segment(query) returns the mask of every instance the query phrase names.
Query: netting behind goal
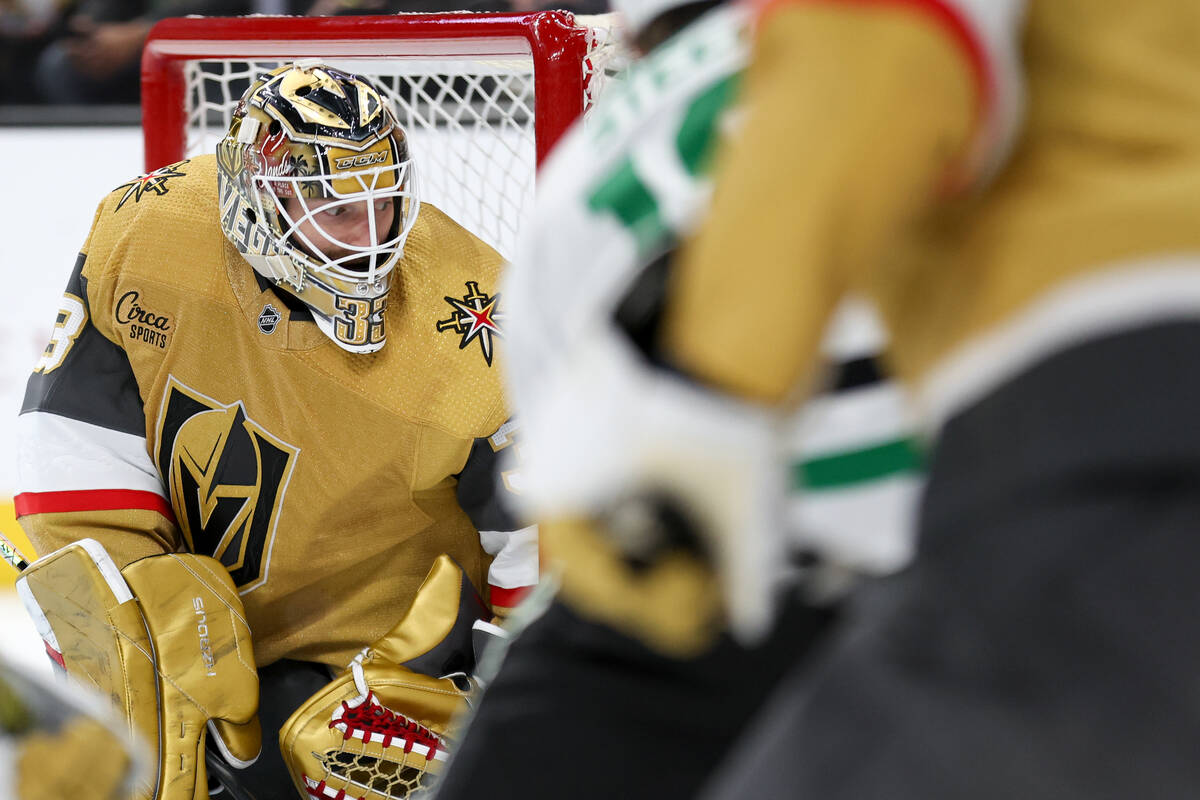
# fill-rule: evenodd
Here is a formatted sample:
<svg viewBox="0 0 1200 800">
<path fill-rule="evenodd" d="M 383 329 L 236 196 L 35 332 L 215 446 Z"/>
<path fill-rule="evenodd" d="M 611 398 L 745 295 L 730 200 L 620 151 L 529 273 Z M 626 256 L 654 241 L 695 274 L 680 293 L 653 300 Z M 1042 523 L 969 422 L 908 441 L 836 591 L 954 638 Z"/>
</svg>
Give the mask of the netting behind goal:
<svg viewBox="0 0 1200 800">
<path fill-rule="evenodd" d="M 292 17 L 196 18 L 166 20 L 153 29 L 143 57 L 143 122 L 147 170 L 213 149 L 227 127 L 234 105 L 255 76 L 287 61 L 312 57 L 342 69 L 372 77 L 385 91 L 410 137 L 421 198 L 438 206 L 508 257 L 512 256 L 519 231 L 532 205 L 536 167 L 557 139 L 590 104 L 626 58 L 609 17 L 577 17 L 560 11 L 530 14 L 409 14 L 375 17 L 296 18 Z"/>
</svg>

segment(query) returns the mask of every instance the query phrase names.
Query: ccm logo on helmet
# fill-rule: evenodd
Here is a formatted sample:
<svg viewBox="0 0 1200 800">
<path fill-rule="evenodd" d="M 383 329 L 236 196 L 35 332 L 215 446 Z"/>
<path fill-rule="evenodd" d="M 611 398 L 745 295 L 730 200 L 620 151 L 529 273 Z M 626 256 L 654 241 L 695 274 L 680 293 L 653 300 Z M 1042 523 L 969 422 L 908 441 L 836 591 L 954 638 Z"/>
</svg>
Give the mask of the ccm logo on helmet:
<svg viewBox="0 0 1200 800">
<path fill-rule="evenodd" d="M 355 155 L 336 159 L 335 162 L 337 169 L 342 170 L 348 169 L 352 167 L 359 167 L 386 162 L 388 155 L 388 151 L 384 150 L 378 152 Z"/>
</svg>

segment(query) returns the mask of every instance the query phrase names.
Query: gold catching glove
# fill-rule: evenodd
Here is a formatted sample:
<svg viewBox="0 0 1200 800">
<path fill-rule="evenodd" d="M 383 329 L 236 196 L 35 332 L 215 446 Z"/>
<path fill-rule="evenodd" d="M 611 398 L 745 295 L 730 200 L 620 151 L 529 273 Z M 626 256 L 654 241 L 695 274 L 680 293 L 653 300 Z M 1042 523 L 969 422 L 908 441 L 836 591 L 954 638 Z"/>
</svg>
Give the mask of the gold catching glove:
<svg viewBox="0 0 1200 800">
<path fill-rule="evenodd" d="M 471 635 L 487 616 L 486 607 L 457 564 L 445 554 L 438 558 L 404 618 L 390 631 L 356 657 L 349 670 L 314 695 L 292 714 L 280 731 L 280 744 L 285 762 L 302 797 L 339 799 L 350 796 L 367 800 L 402 798 L 429 787 L 449 756 L 448 736 L 454 716 L 465 708 L 471 685 L 468 675 L 474 666 Z"/>
<path fill-rule="evenodd" d="M 134 733 L 158 747 L 155 780 L 137 795 L 156 800 L 201 800 L 208 797 L 204 750 L 206 729 L 232 764 L 249 765 L 258 755 L 262 738 L 257 724 L 258 683 L 249 631 L 238 594 L 226 569 L 213 558 L 189 554 L 169 554 L 140 559 L 120 571 L 99 542 L 83 539 L 37 560 L 23 573 L 16 586 L 51 655 L 74 678 L 101 690 Z"/>
</svg>

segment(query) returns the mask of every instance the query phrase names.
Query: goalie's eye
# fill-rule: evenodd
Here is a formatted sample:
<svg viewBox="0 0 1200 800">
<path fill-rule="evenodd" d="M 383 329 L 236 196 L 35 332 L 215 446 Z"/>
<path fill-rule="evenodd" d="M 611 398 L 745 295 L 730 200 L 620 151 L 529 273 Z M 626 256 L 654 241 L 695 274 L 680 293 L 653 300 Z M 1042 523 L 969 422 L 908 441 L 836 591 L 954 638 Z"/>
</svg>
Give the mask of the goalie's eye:
<svg viewBox="0 0 1200 800">
<path fill-rule="evenodd" d="M 336 218 L 346 213 L 347 207 L 343 205 L 337 205 L 318 212 L 321 215 L 331 218 Z"/>
</svg>

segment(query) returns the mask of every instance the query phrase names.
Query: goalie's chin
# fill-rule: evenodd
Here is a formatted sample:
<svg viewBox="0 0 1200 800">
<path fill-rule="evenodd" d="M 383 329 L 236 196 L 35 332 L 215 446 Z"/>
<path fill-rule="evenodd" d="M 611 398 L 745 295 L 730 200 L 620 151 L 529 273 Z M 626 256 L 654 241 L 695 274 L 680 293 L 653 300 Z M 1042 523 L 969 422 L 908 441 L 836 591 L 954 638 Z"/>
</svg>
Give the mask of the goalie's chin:
<svg viewBox="0 0 1200 800">
<path fill-rule="evenodd" d="M 340 270 L 365 276 L 372 272 L 372 260 L 377 273 L 392 258 L 393 250 L 380 245 L 375 249 L 364 247 L 353 249 L 335 246 L 333 242 L 327 242 L 328 248 L 317 252 L 299 237 L 293 237 L 289 241 L 293 248 L 318 265 L 323 264 L 326 268 L 335 267 Z"/>
<path fill-rule="evenodd" d="M 370 274 L 372 265 L 370 256 L 361 256 L 356 258 L 338 263 L 339 267 L 349 272 L 365 275 Z M 378 256 L 375 259 L 375 269 L 379 270 L 381 263 L 384 259 Z"/>
</svg>

